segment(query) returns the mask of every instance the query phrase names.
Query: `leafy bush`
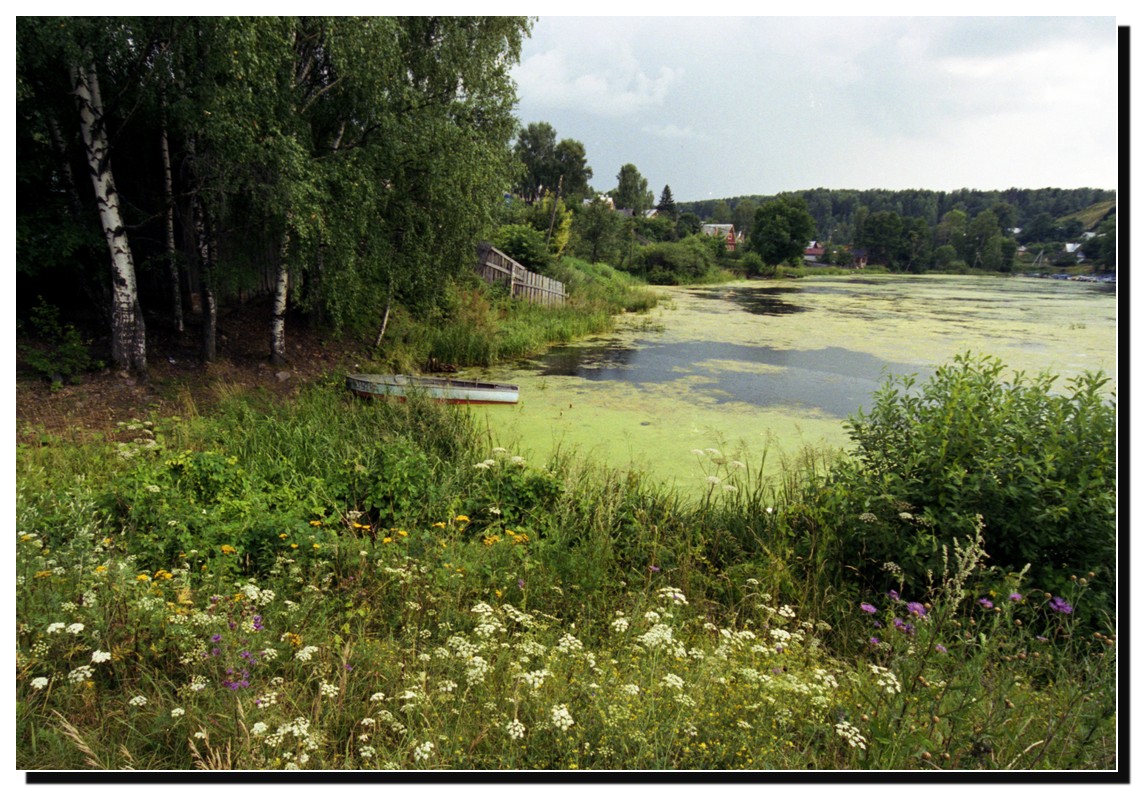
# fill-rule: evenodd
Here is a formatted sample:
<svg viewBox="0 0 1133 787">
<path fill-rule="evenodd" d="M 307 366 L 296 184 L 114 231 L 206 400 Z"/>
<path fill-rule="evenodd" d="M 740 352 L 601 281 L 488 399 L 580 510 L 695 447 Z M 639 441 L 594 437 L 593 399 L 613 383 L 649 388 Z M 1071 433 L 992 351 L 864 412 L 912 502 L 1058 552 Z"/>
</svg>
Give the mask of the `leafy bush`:
<svg viewBox="0 0 1133 787">
<path fill-rule="evenodd" d="M 547 245 L 544 235 L 529 225 L 512 224 L 501 226 L 496 235 L 495 246 L 507 255 L 533 271 L 542 273 L 552 260 L 552 255 Z"/>
<path fill-rule="evenodd" d="M 29 317 L 33 332 L 39 341 L 36 345 L 22 344 L 20 348 L 25 363 L 52 383 L 52 389 L 61 388 L 64 381 L 78 383 L 82 372 L 102 368 L 101 362 L 91 360 L 88 343 L 72 324 L 61 324 L 58 307 L 45 303 L 41 297 L 38 305 L 33 308 Z"/>
<path fill-rule="evenodd" d="M 677 243 L 655 243 L 643 249 L 632 264 L 631 271 L 644 276 L 652 284 L 664 285 L 688 283 L 706 275 L 713 261 L 713 256 L 707 247 L 694 237 Z"/>
<path fill-rule="evenodd" d="M 1004 365 L 998 360 L 964 354 L 940 369 L 917 391 L 913 377 L 890 378 L 876 394 L 872 410 L 849 419 L 847 427 L 854 443 L 851 459 L 834 472 L 834 496 L 844 508 L 837 536 L 841 562 L 883 591 L 892 570 L 884 567 L 887 562 L 898 564 L 911 587 L 923 589 L 931 576 L 941 577 L 942 550 L 971 533 L 979 516 L 985 521 L 988 562 L 1004 570 L 1021 571 L 1028 564 L 1034 585 L 1066 596 L 1075 576 L 1096 572 L 1102 601 L 1115 565 L 1116 457 L 1115 410 L 1102 396 L 1108 381 L 1098 372 L 1071 379 L 1068 396 L 1051 392 L 1055 377 L 1045 373 L 1029 380 L 1023 373 L 1003 382 Z"/>
</svg>

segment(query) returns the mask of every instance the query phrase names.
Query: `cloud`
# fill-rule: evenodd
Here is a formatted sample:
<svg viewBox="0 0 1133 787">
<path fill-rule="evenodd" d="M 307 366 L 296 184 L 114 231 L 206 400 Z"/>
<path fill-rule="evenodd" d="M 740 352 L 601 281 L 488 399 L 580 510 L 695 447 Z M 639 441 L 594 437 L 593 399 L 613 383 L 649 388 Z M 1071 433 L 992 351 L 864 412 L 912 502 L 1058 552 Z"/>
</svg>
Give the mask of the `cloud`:
<svg viewBox="0 0 1133 787">
<path fill-rule="evenodd" d="M 673 85 L 680 80 L 681 71 L 664 65 L 658 67 L 652 75 L 646 72 L 627 46 L 604 57 L 584 58 L 575 53 L 569 56 L 561 49 L 553 49 L 532 55 L 515 68 L 512 73 L 524 102 L 533 108 L 578 110 L 609 117 L 628 115 L 646 108 L 661 106 Z"/>
<path fill-rule="evenodd" d="M 663 126 L 650 124 L 643 127 L 642 131 L 648 135 L 666 139 L 689 139 L 701 136 L 692 129 L 688 127 L 679 127 L 671 123 Z"/>
</svg>

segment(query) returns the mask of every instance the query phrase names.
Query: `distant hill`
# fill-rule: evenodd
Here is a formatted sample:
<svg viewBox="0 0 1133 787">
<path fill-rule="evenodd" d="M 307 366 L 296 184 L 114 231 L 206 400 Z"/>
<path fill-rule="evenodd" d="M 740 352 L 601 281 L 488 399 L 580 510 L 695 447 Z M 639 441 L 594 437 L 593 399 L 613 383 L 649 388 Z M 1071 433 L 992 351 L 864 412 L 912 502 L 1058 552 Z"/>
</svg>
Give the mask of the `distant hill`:
<svg viewBox="0 0 1133 787">
<path fill-rule="evenodd" d="M 1091 205 L 1081 210 L 1056 218 L 1059 223 L 1075 220 L 1079 221 L 1085 231 L 1094 231 L 1100 223 L 1116 211 L 1116 200 L 1105 200 Z"/>
<path fill-rule="evenodd" d="M 877 189 L 865 190 L 823 189 L 784 192 L 780 195 L 753 195 L 677 203 L 677 210 L 695 214 L 703 221 L 736 221 L 742 225 L 744 215 L 750 216 L 750 211 L 741 211 L 733 217 L 736 207 L 747 200 L 755 207 L 777 196 L 795 195 L 803 199 L 816 223 L 816 238 L 837 243 L 851 243 L 855 223 L 871 213 L 890 211 L 904 217 L 923 219 L 931 229 L 951 210 L 960 210 L 973 219 L 984 210 L 995 209 L 1002 214 L 1005 204 L 1009 209 L 1003 220 L 1011 223 L 1003 226 L 1025 227 L 1044 214 L 1059 222 L 1076 217 L 1087 230 L 1095 226 L 1116 208 L 1116 191 L 1089 188 L 1071 189 L 1052 188 L 987 191 L 964 189 L 949 192 L 911 189 L 897 191 Z"/>
</svg>

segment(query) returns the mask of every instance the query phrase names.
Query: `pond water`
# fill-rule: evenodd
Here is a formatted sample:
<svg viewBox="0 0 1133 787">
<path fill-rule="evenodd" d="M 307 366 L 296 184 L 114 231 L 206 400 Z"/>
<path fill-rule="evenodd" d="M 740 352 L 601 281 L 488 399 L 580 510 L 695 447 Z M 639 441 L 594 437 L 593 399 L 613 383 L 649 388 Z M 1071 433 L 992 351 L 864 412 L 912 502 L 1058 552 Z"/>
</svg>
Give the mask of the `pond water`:
<svg viewBox="0 0 1133 787">
<path fill-rule="evenodd" d="M 691 450 L 713 448 L 748 462 L 768 451 L 770 470 L 805 447 L 845 447 L 844 419 L 871 404 L 871 396 L 887 374 L 926 376 L 965 350 L 1001 358 L 1011 370 L 1050 371 L 1063 378 L 1098 369 L 1117 379 L 1116 295 L 1095 284 L 1023 278 L 869 276 L 808 278 L 791 282 L 746 282 L 710 287 L 663 288 L 668 299 L 648 315 L 624 317 L 613 334 L 553 349 L 541 357 L 476 372 L 478 376 L 520 384 L 520 404 L 505 408 L 478 408 L 496 444 L 524 453 L 531 462 L 542 462 L 560 447 L 616 468 L 638 470 L 689 489 L 701 488 L 709 471 Z"/>
</svg>

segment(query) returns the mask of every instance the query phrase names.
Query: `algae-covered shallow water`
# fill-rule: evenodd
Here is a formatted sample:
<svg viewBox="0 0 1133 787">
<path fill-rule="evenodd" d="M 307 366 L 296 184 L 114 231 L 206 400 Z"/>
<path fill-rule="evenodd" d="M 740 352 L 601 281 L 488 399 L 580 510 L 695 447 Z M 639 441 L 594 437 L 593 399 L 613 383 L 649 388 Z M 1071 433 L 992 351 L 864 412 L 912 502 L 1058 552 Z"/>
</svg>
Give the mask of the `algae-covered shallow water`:
<svg viewBox="0 0 1133 787">
<path fill-rule="evenodd" d="M 711 287 L 665 288 L 671 298 L 647 316 L 626 317 L 613 334 L 554 349 L 537 358 L 480 372 L 484 376 L 520 384 L 520 403 L 514 407 L 479 409 L 496 443 L 524 452 L 530 461 L 543 462 L 560 446 L 614 467 L 640 470 L 688 489 L 702 488 L 706 473 L 721 474 L 716 467 L 703 467 L 691 449 L 715 448 L 748 461 L 768 449 L 772 468 L 804 447 L 845 447 L 844 418 L 870 405 L 872 393 L 889 373 L 927 378 L 933 369 L 967 350 L 1000 358 L 1013 370 L 1050 371 L 1063 378 L 1098 369 L 1117 379 L 1116 295 L 1094 284 L 1022 278 L 872 276 L 811 278 L 789 282 L 745 282 Z"/>
</svg>

